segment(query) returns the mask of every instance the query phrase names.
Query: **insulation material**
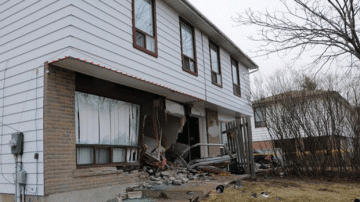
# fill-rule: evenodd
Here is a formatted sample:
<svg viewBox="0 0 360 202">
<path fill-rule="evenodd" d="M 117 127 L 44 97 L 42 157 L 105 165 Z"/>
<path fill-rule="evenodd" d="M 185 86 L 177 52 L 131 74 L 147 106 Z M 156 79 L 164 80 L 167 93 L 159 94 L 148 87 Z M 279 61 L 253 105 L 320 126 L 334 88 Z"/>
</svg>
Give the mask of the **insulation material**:
<svg viewBox="0 0 360 202">
<path fill-rule="evenodd" d="M 168 117 L 167 124 L 164 126 L 163 131 L 163 138 L 162 145 L 165 149 L 169 149 L 171 145 L 175 143 L 178 138 L 178 134 L 181 133 L 185 124 L 185 120 L 186 120 L 184 116 L 180 118 L 175 116 L 169 115 Z"/>
<path fill-rule="evenodd" d="M 165 104 L 166 108 L 165 112 L 168 114 L 167 122 L 163 129 L 164 141 L 162 141 L 162 143 L 165 149 L 169 149 L 171 145 L 175 143 L 178 137 L 178 134 L 181 133 L 186 122 L 185 111 L 184 106 L 175 102 L 169 100 L 165 100 Z"/>
<path fill-rule="evenodd" d="M 177 103 L 169 100 L 165 100 L 166 109 L 166 113 L 169 114 L 173 115 L 174 116 L 181 117 L 185 116 L 185 113 L 184 106 Z"/>
<path fill-rule="evenodd" d="M 205 109 L 204 108 L 200 108 L 196 107 L 193 106 L 191 109 L 191 115 L 194 116 L 201 117 L 205 117 L 206 115 Z"/>
</svg>

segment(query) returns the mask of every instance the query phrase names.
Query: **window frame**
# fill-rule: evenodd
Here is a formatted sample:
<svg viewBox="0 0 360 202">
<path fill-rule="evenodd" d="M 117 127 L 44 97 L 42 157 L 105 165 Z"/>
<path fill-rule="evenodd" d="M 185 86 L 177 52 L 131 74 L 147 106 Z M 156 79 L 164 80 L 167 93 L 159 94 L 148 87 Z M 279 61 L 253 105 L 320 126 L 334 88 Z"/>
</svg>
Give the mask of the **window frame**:
<svg viewBox="0 0 360 202">
<path fill-rule="evenodd" d="M 157 32 L 156 13 L 156 0 L 151 0 L 152 2 L 152 12 L 153 26 L 153 30 L 154 36 L 151 36 L 143 31 L 135 27 L 135 0 L 132 0 L 132 23 L 133 37 L 132 35 L 133 41 L 133 47 L 150 55 L 157 58 L 158 56 L 158 49 Z M 146 46 L 146 36 L 148 36 L 154 39 L 155 43 L 155 52 L 153 52 L 147 49 Z M 136 34 L 137 32 L 144 35 L 144 47 L 137 45 L 136 40 Z"/>
<path fill-rule="evenodd" d="M 240 77 L 240 72 L 239 63 L 234 57 L 230 57 L 230 61 L 232 76 L 233 91 L 234 95 L 239 96 L 237 97 L 241 97 L 241 87 L 240 82 L 241 84 Z M 233 64 L 233 60 L 234 61 L 236 65 L 237 75 L 236 75 L 238 78 L 238 84 L 235 84 L 234 81 Z"/>
<path fill-rule="evenodd" d="M 117 145 L 97 144 L 77 144 L 76 142 L 76 167 L 79 168 L 101 167 L 126 166 L 139 165 L 139 157 L 140 159 L 139 152 L 140 146 Z M 93 157 L 93 163 L 89 164 L 78 164 L 77 158 L 78 148 L 90 148 L 92 149 Z M 110 163 L 101 164 L 97 164 L 96 161 L 96 149 L 110 149 L 109 154 Z M 113 162 L 112 153 L 113 155 L 113 149 L 116 148 L 121 148 L 125 149 L 125 161 L 123 162 Z M 136 161 L 128 162 L 127 156 L 129 147 L 130 148 L 139 150 L 138 151 L 138 160 Z"/>
<path fill-rule="evenodd" d="M 266 124 L 266 108 L 262 106 L 258 106 L 260 107 L 255 107 L 254 110 L 254 118 L 255 128 L 264 127 L 268 126 Z M 256 109 L 263 109 L 262 111 L 263 119 L 265 119 L 261 121 L 257 121 L 256 118 Z"/>
<path fill-rule="evenodd" d="M 197 56 L 196 51 L 196 44 L 195 31 L 195 27 L 183 18 L 180 15 L 179 20 L 180 39 L 181 50 L 182 68 L 182 70 L 193 75 L 198 76 Z M 183 53 L 183 49 L 182 30 L 182 23 L 183 23 L 192 29 L 192 36 L 193 48 L 194 56 L 193 54 L 194 59 L 191 58 Z M 189 59 L 189 60 L 194 62 L 194 66 L 195 70 L 194 72 L 189 69 L 185 68 L 185 58 Z"/>
<path fill-rule="evenodd" d="M 139 146 L 141 140 L 140 139 L 141 129 L 140 125 L 142 124 L 141 119 L 142 115 L 141 110 L 142 107 L 140 103 L 136 103 L 128 100 L 125 101 L 121 99 L 118 99 L 107 96 L 97 94 L 92 92 L 80 91 L 76 89 L 74 93 L 78 92 L 87 94 L 91 94 L 97 96 L 129 103 L 139 105 L 140 109 L 139 120 L 139 126 L 137 134 L 138 141 L 138 145 L 128 145 L 104 144 L 98 143 L 100 144 L 94 143 L 96 144 L 87 144 L 79 143 L 75 142 L 75 148 L 76 168 L 79 169 L 83 168 L 100 167 L 111 167 L 118 166 L 122 167 L 135 166 L 140 165 L 140 150 L 141 146 Z M 92 163 L 88 164 L 78 164 L 78 148 L 91 148 L 92 150 Z M 108 155 L 109 161 L 109 163 L 96 163 L 96 150 L 98 149 L 108 149 L 110 150 Z M 122 148 L 125 150 L 124 153 L 124 162 L 113 162 L 113 149 L 116 148 Z M 136 160 L 134 161 L 129 161 L 128 158 L 128 149 L 136 149 Z M 75 130 L 79 130 L 78 129 L 75 124 Z"/>
<path fill-rule="evenodd" d="M 211 78 L 212 84 L 213 84 L 221 88 L 222 88 L 222 76 L 220 56 L 220 48 L 216 43 L 211 40 L 209 40 L 209 52 L 211 72 Z M 215 47 L 216 48 L 217 56 L 218 61 L 217 61 L 219 69 L 219 73 L 215 73 L 217 72 L 213 71 L 212 62 L 211 57 L 212 59 L 211 52 L 211 45 Z M 220 75 L 220 83 L 216 83 L 214 80 L 213 74 L 217 76 L 218 75 Z"/>
</svg>

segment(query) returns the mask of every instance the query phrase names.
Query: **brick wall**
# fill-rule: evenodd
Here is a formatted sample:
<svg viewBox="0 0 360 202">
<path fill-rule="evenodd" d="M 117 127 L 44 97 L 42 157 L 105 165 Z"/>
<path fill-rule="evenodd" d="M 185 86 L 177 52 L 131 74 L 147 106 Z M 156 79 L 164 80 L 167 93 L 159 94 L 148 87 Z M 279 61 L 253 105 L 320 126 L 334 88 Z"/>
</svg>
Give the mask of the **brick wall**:
<svg viewBox="0 0 360 202">
<path fill-rule="evenodd" d="M 139 179 L 135 173 L 129 174 L 109 167 L 80 169 L 76 169 L 75 122 L 75 99 L 74 95 L 75 89 L 75 72 L 52 66 L 47 66 L 45 69 L 44 83 L 45 83 L 44 90 L 44 171 L 45 195 L 100 187 L 111 186 L 128 183 L 136 183 Z"/>
<path fill-rule="evenodd" d="M 258 150 L 264 150 L 271 149 L 273 148 L 273 144 L 271 140 L 269 141 L 261 141 L 253 142 L 253 149 Z"/>
</svg>

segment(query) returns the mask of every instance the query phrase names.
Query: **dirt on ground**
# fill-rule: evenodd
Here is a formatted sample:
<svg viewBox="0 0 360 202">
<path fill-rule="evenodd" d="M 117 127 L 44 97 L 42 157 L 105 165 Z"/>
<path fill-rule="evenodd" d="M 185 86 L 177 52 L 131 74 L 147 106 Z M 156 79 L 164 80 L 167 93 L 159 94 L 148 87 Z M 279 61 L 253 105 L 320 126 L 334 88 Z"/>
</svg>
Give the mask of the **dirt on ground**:
<svg viewBox="0 0 360 202">
<path fill-rule="evenodd" d="M 210 196 L 203 201 L 212 202 L 220 202 L 249 201 L 301 201 L 299 202 L 307 201 L 325 202 L 345 201 L 352 202 L 356 198 L 360 199 L 360 182 L 352 180 L 352 181 L 337 179 L 336 180 L 330 179 L 325 180 L 321 179 L 294 178 L 290 177 L 283 178 L 277 177 L 259 177 L 255 180 L 251 179 L 241 181 L 242 186 L 238 187 L 231 185 L 224 189 L 224 193 L 219 194 L 215 191 L 211 192 Z"/>
</svg>

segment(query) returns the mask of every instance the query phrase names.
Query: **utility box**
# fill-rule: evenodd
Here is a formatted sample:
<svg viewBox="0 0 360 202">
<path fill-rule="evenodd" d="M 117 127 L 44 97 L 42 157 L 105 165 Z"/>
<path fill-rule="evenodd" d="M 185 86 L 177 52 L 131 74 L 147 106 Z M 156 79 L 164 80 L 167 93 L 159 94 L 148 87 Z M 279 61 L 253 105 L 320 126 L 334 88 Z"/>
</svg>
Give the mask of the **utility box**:
<svg viewBox="0 0 360 202">
<path fill-rule="evenodd" d="M 21 132 L 16 132 L 18 133 L 13 133 L 11 136 L 11 142 L 10 140 L 11 146 L 11 153 L 15 155 L 21 155 L 23 154 L 23 150 L 24 134 Z"/>
<path fill-rule="evenodd" d="M 21 170 L 19 171 L 18 172 L 18 179 L 17 179 L 19 184 L 24 185 L 26 184 L 26 178 L 27 174 L 26 171 L 22 170 Z"/>
</svg>

